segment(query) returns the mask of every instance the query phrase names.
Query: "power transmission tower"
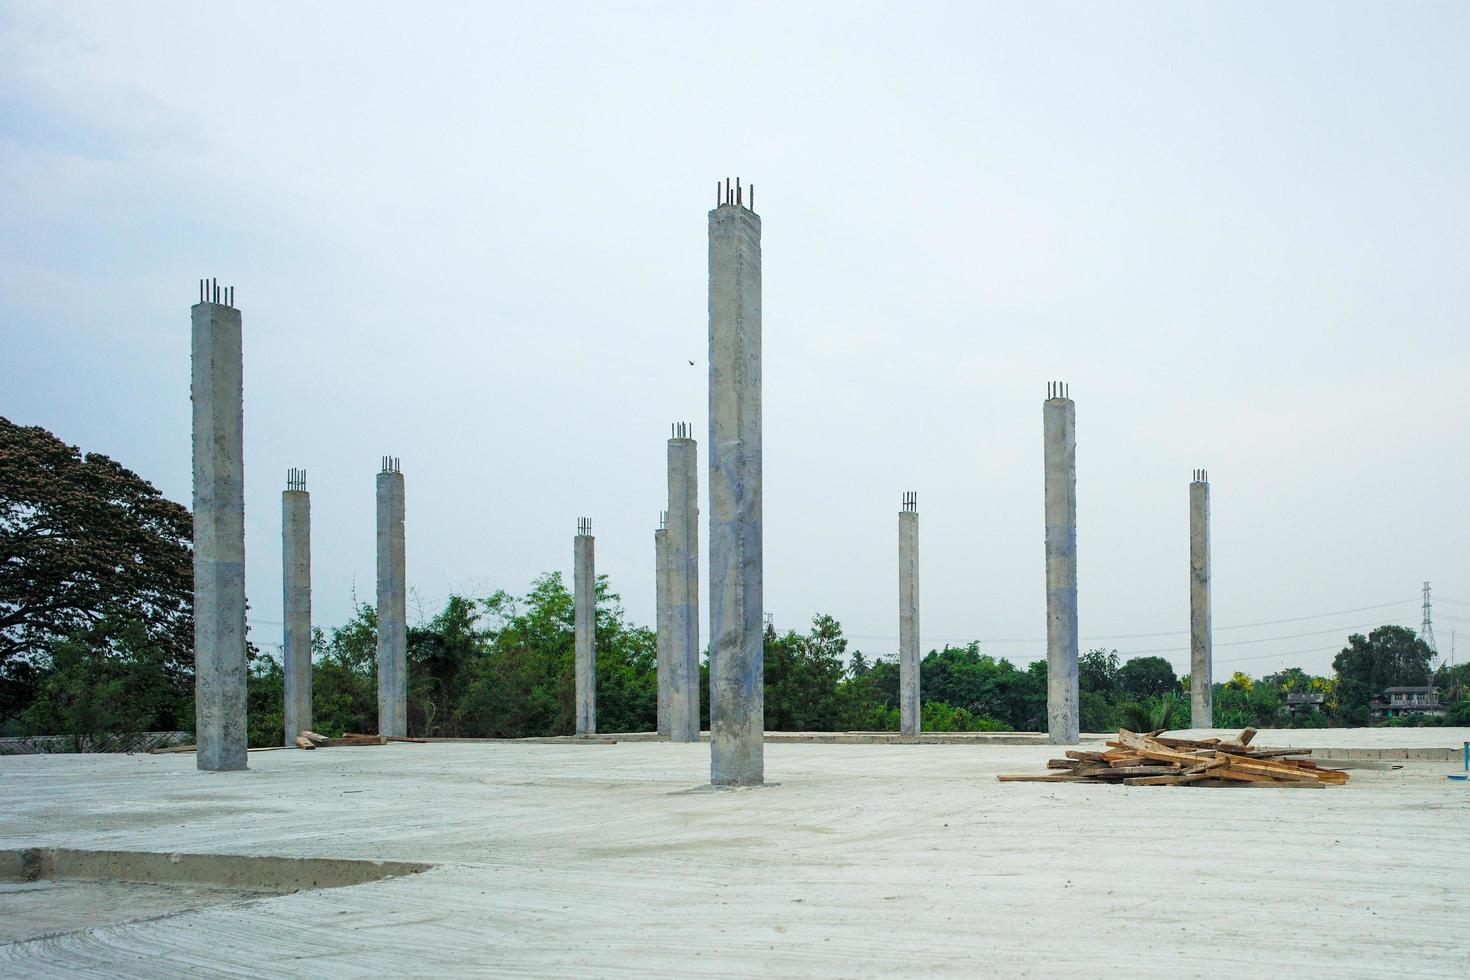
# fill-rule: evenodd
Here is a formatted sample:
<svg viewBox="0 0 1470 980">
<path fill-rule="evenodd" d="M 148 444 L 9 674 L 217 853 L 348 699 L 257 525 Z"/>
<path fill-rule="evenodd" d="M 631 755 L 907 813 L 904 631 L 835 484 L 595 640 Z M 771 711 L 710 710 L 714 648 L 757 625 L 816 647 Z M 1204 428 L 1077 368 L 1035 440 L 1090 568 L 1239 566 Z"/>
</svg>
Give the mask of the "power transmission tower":
<svg viewBox="0 0 1470 980">
<path fill-rule="evenodd" d="M 1420 633 L 1420 637 L 1428 646 L 1434 654 L 1434 659 L 1438 659 L 1437 645 L 1434 636 L 1431 615 L 1431 597 L 1430 582 L 1426 580 L 1423 584 L 1423 618 Z"/>
</svg>

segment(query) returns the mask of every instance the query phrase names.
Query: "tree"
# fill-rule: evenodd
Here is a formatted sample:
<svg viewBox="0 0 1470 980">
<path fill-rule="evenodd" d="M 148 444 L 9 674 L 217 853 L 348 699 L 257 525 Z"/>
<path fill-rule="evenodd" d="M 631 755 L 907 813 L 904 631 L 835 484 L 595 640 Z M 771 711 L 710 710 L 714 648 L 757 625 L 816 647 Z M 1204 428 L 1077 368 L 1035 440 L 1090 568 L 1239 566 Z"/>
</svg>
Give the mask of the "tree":
<svg viewBox="0 0 1470 980">
<path fill-rule="evenodd" d="M 1178 679 L 1170 663 L 1161 657 L 1147 656 L 1132 659 L 1122 664 L 1117 673 L 1117 688 L 1124 697 L 1141 702 L 1178 692 Z"/>
<path fill-rule="evenodd" d="M 857 689 L 840 685 L 845 675 L 846 643 L 839 623 L 829 615 L 819 614 L 813 617 L 811 631 L 805 637 L 792 631 L 780 636 L 769 630 L 765 636 L 764 676 L 764 716 L 767 729 L 787 731 L 833 731 L 845 728 L 851 715 L 848 697 Z"/>
<path fill-rule="evenodd" d="M 54 641 L 41 659 L 43 669 L 36 697 L 20 717 L 29 732 L 70 736 L 73 751 L 92 751 L 101 737 L 108 734 L 177 729 L 193 722 L 182 716 L 189 712 L 189 694 L 166 669 L 167 652 L 152 639 L 141 623 L 105 619 L 93 627 Z"/>
<path fill-rule="evenodd" d="M 21 663 L 44 657 L 55 642 L 109 623 L 113 633 L 127 623 L 141 624 L 149 643 L 161 653 L 171 684 L 192 667 L 192 521 L 188 509 L 163 497 L 150 483 L 102 454 L 80 452 L 40 427 L 22 427 L 0 417 L 0 676 L 24 673 Z"/>
<path fill-rule="evenodd" d="M 1116 650 L 1095 649 L 1082 654 L 1079 660 L 1079 688 L 1082 693 L 1092 692 L 1105 695 L 1112 694 L 1117 683 L 1120 666 L 1120 660 Z M 1091 731 L 1099 729 L 1083 729 Z"/>
<path fill-rule="evenodd" d="M 1388 687 L 1428 685 L 1430 676 L 1429 668 L 1433 653 L 1425 642 L 1410 628 L 1394 625 L 1385 625 L 1371 631 L 1367 637 L 1352 633 L 1347 645 L 1334 659 L 1333 666 L 1337 675 L 1339 712 L 1343 720 L 1350 724 L 1363 725 L 1369 723 L 1369 701 Z"/>
</svg>

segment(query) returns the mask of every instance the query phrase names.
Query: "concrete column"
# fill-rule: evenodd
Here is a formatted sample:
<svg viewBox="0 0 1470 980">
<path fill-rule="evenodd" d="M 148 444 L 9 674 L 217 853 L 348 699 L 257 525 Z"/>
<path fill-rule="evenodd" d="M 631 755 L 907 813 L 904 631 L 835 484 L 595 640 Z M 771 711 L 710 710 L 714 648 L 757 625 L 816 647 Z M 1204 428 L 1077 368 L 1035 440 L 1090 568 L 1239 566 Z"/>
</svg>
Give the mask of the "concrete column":
<svg viewBox="0 0 1470 980">
<path fill-rule="evenodd" d="M 1213 728 L 1212 685 L 1212 639 L 1210 585 L 1210 489 L 1206 470 L 1196 470 L 1190 486 L 1190 587 L 1191 623 L 1191 726 L 1195 728 Z"/>
<path fill-rule="evenodd" d="M 678 742 L 697 742 L 700 734 L 700 690 L 699 651 L 700 647 L 698 526 L 699 522 L 697 445 L 689 423 L 677 423 L 668 444 L 667 460 L 668 492 L 668 570 L 670 613 L 670 705 L 671 739 Z"/>
<path fill-rule="evenodd" d="M 904 493 L 899 520 L 899 651 L 900 673 L 899 689 L 901 736 L 915 736 L 921 732 L 919 583 L 917 492 Z"/>
<path fill-rule="evenodd" d="M 384 456 L 376 482 L 377 514 L 377 614 L 378 642 L 377 646 L 379 734 L 387 736 L 407 736 L 406 593 L 405 519 L 405 493 L 399 458 Z"/>
<path fill-rule="evenodd" d="M 657 733 L 667 737 L 671 733 L 669 695 L 672 667 L 671 659 L 672 639 L 670 632 L 671 610 L 669 584 L 667 510 L 661 513 L 660 527 L 654 532 L 656 577 L 656 640 L 657 662 Z"/>
<path fill-rule="evenodd" d="M 1045 467 L 1045 528 L 1048 658 L 1048 741 L 1052 744 L 1077 744 L 1079 733 L 1079 710 L 1076 523 L 1075 406 L 1064 383 L 1052 382 L 1043 411 Z"/>
<path fill-rule="evenodd" d="M 201 771 L 243 770 L 247 767 L 245 569 L 243 514 L 243 390 L 242 321 L 240 311 L 233 306 L 233 290 L 210 280 L 200 283 L 201 301 L 191 308 L 191 395 L 193 414 L 194 639 L 196 702 L 196 763 Z"/>
<path fill-rule="evenodd" d="M 577 534 L 574 539 L 575 733 L 580 736 L 596 733 L 596 648 L 595 637 L 596 583 L 594 553 L 594 538 L 591 533 L 590 518 L 579 518 Z"/>
<path fill-rule="evenodd" d="M 312 680 L 310 498 L 306 489 L 306 470 L 291 469 L 288 473 L 287 488 L 282 494 L 284 726 L 284 745 L 292 746 L 302 730 L 312 730 Z"/>
<path fill-rule="evenodd" d="M 757 785 L 763 783 L 763 585 L 761 395 L 761 220 L 746 206 L 737 180 L 733 191 L 726 182 L 718 206 L 708 214 L 709 264 L 710 571 L 711 781 L 717 785 Z"/>
</svg>

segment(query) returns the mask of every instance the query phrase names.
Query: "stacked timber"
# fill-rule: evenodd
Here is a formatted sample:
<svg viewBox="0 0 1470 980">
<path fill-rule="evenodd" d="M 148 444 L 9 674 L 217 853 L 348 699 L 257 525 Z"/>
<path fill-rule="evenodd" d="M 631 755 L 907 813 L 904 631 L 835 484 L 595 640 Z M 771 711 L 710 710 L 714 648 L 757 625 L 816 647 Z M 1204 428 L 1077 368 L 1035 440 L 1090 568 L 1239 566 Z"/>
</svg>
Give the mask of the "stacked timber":
<svg viewBox="0 0 1470 980">
<path fill-rule="evenodd" d="M 1307 758 L 1311 749 L 1275 749 L 1252 746 L 1255 729 L 1244 729 L 1236 739 L 1190 740 L 1163 736 L 1162 731 L 1142 734 L 1120 729 L 1116 740 L 1106 741 L 1107 751 L 1065 751 L 1065 758 L 1048 760 L 1048 774 L 999 775 L 998 780 L 1006 782 L 1087 782 L 1145 786 L 1156 785 L 1221 786 L 1287 788 L 1316 788 L 1347 783 L 1348 773 L 1325 767 Z"/>
</svg>

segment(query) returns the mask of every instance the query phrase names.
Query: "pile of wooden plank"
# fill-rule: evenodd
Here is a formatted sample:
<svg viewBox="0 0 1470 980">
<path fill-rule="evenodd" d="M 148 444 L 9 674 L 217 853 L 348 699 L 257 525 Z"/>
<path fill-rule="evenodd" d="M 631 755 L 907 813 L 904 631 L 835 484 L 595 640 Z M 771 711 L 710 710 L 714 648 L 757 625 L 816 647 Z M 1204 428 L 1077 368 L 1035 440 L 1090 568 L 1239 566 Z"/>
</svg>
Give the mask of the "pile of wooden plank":
<svg viewBox="0 0 1470 980">
<path fill-rule="evenodd" d="M 330 738 L 311 731 L 302 731 L 294 741 L 298 748 L 311 750 L 322 747 L 366 746 L 387 744 L 389 742 L 407 742 L 424 743 L 426 739 L 395 736 L 384 736 L 373 734 L 344 733 L 342 737 Z"/>
<path fill-rule="evenodd" d="M 1121 729 L 1116 740 L 1106 741 L 1107 751 L 1066 751 L 1065 758 L 1048 760 L 1048 774 L 999 775 L 998 780 L 1006 782 L 1087 782 L 1145 786 L 1156 785 L 1222 786 L 1288 788 L 1316 788 L 1347 783 L 1347 772 L 1325 767 L 1303 756 L 1310 756 L 1311 749 L 1269 749 L 1251 745 L 1257 731 L 1247 728 L 1235 740 L 1218 739 L 1193 740 L 1165 737 L 1161 731 L 1141 734 Z"/>
</svg>

